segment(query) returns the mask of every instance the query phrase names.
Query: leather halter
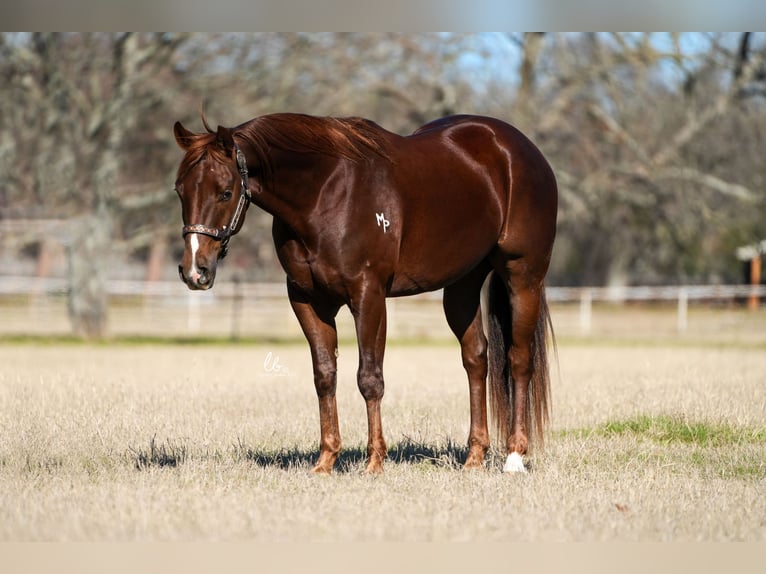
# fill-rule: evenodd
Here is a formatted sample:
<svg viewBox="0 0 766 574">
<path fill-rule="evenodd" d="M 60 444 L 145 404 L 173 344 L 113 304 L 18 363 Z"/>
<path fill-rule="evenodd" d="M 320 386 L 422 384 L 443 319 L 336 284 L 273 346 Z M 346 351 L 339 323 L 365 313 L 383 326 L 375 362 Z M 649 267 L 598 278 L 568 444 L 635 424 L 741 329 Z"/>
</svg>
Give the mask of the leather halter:
<svg viewBox="0 0 766 574">
<path fill-rule="evenodd" d="M 248 182 L 248 170 L 245 157 L 238 145 L 234 143 L 236 154 L 237 167 L 241 178 L 241 186 L 237 205 L 229 224 L 220 228 L 208 226 L 203 224 L 192 224 L 183 226 L 182 231 L 182 236 L 184 237 L 189 234 L 194 233 L 208 236 L 214 239 L 221 241 L 221 251 L 219 256 L 219 260 L 225 257 L 228 251 L 228 243 L 232 235 L 237 233 L 240 220 L 247 208 L 252 198 Z"/>
</svg>

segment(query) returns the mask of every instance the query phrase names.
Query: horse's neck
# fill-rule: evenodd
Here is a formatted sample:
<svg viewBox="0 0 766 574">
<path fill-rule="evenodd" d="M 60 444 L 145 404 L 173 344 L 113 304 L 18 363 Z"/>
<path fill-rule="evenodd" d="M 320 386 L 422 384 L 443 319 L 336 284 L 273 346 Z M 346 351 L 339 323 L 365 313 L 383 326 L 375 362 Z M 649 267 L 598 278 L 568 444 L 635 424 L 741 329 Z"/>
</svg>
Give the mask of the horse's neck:
<svg viewBox="0 0 766 574">
<path fill-rule="evenodd" d="M 303 219 L 312 212 L 317 200 L 319 191 L 339 159 L 313 154 L 273 150 L 271 157 L 272 173 L 264 178 L 260 192 L 253 193 L 253 202 L 261 208 L 298 230 Z M 248 153 L 246 146 L 242 146 L 246 157 Z"/>
</svg>

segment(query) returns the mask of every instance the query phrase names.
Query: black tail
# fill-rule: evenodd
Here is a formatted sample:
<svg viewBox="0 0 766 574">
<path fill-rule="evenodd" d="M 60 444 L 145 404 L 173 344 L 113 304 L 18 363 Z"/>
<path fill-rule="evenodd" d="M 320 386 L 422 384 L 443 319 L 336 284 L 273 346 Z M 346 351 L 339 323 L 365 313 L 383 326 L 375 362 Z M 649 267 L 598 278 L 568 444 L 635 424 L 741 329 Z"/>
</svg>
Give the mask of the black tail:
<svg viewBox="0 0 766 574">
<path fill-rule="evenodd" d="M 488 324 L 489 394 L 490 410 L 498 443 L 504 445 L 510 432 L 514 401 L 514 388 L 512 383 L 508 354 L 511 345 L 512 313 L 508 291 L 504 283 L 498 274 L 493 271 L 489 284 Z M 544 288 L 541 292 L 540 311 L 532 344 L 533 368 L 527 395 L 526 424 L 529 434 L 528 438 L 530 450 L 534 444 L 544 445 L 544 430 L 549 422 L 550 410 L 550 382 L 547 349 L 547 341 L 549 330 L 555 352 L 556 345 Z"/>
</svg>

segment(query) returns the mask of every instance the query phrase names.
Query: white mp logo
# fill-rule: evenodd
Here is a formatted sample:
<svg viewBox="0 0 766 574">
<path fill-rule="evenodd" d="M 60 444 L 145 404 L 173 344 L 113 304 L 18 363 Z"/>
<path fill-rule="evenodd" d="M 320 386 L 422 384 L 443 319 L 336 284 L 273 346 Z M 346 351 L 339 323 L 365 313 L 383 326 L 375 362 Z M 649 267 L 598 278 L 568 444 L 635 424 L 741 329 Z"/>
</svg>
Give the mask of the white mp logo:
<svg viewBox="0 0 766 574">
<path fill-rule="evenodd" d="M 376 220 L 378 227 L 383 227 L 384 234 L 386 231 L 387 233 L 387 228 L 391 225 L 389 220 L 385 218 L 385 214 L 383 213 L 376 213 Z"/>
</svg>

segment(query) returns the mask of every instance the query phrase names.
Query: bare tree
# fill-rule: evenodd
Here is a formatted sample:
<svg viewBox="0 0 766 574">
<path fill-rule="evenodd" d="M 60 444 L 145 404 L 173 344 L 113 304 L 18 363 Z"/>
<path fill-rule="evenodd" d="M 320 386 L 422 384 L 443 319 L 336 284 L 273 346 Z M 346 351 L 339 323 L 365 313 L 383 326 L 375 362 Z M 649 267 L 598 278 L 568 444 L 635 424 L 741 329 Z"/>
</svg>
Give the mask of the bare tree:
<svg viewBox="0 0 766 574">
<path fill-rule="evenodd" d="M 37 33 L 2 42 L 6 57 L 3 73 L 7 81 L 3 101 L 15 113 L 3 114 L 4 130 L 13 134 L 14 148 L 10 154 L 15 168 L 8 184 L 9 202 L 30 216 L 41 213 L 70 218 L 72 222 L 69 238 L 70 316 L 75 334 L 99 338 L 105 333 L 107 308 L 104 280 L 109 267 L 116 213 L 121 199 L 118 192 L 125 163 L 125 143 L 140 118 L 168 97 L 156 90 L 156 76 L 172 64 L 173 55 L 183 40 L 183 36 L 122 34 L 70 34 Z"/>
<path fill-rule="evenodd" d="M 743 35 L 737 42 L 730 36 L 698 37 L 692 50 L 679 35 L 621 34 L 585 34 L 581 35 L 548 35 L 544 49 L 535 46 L 530 57 L 526 36 L 522 43 L 518 122 L 534 136 L 555 164 L 562 195 L 559 235 L 552 276 L 560 281 L 599 284 L 666 281 L 713 280 L 725 267 L 714 263 L 716 256 L 734 262 L 725 236 L 750 218 L 765 202 L 763 186 L 758 184 L 758 162 L 752 155 L 757 146 L 747 145 L 743 137 L 757 138 L 764 122 L 763 103 L 752 101 L 763 88 L 763 46 L 754 50 L 751 36 Z M 744 129 L 739 137 L 721 139 L 721 135 L 736 126 Z M 528 89 L 536 84 L 531 100 Z M 532 61 L 538 69 L 531 73 Z"/>
<path fill-rule="evenodd" d="M 174 267 L 167 259 L 178 256 L 179 210 L 171 185 L 180 154 L 170 134 L 175 119 L 201 130 L 197 112 L 203 101 L 212 122 L 232 126 L 266 112 L 285 111 L 367 117 L 403 134 L 425 122 L 450 113 L 485 113 L 507 119 L 532 136 L 553 163 L 562 190 L 559 231 L 550 278 L 553 282 L 601 284 L 631 282 L 702 281 L 733 277 L 735 262 L 728 254 L 738 245 L 766 236 L 764 184 L 761 153 L 766 125 L 766 34 L 536 34 L 508 35 L 426 34 L 0 34 L 0 218 L 59 218 L 73 222 L 70 237 L 73 329 L 92 337 L 104 332 L 106 307 L 103 285 L 111 259 L 133 257 L 151 263 L 144 277 L 155 278 Z M 268 216 L 249 211 L 248 232 L 233 243 L 227 267 L 247 279 L 277 279 L 280 275 L 270 240 Z"/>
</svg>

